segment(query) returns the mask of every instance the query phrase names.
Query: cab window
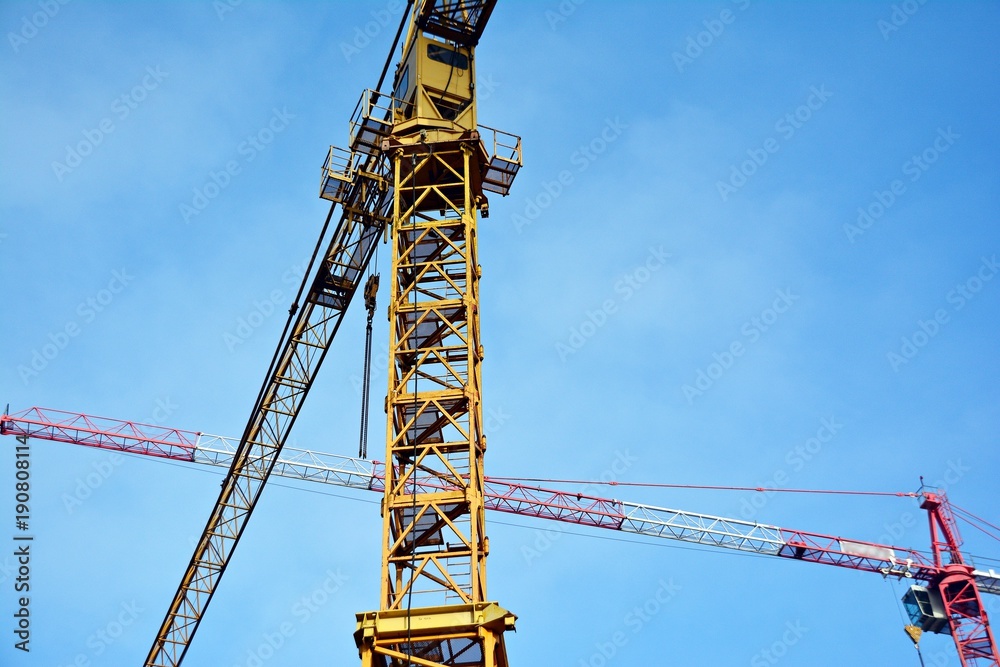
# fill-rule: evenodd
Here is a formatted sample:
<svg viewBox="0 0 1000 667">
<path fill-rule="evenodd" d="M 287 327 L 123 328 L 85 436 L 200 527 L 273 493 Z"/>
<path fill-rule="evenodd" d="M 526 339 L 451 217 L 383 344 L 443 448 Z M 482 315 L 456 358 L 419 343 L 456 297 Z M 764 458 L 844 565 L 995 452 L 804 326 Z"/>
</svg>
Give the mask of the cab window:
<svg viewBox="0 0 1000 667">
<path fill-rule="evenodd" d="M 427 54 L 429 59 L 464 70 L 468 69 L 469 65 L 468 57 L 464 54 L 435 44 L 428 44 L 428 50 Z"/>
</svg>

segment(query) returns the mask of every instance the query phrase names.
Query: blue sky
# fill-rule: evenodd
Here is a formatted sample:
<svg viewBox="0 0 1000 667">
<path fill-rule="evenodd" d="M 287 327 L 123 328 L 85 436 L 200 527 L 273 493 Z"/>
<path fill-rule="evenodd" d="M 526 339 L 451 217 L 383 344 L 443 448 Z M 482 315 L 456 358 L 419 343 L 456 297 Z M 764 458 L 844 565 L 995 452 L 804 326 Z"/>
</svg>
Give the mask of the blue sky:
<svg viewBox="0 0 1000 667">
<path fill-rule="evenodd" d="M 517 2 L 500 2 L 477 52 L 481 122 L 523 136 L 525 164 L 508 199 L 495 198 L 480 231 L 485 402 L 494 417 L 486 474 L 593 479 L 627 460 L 621 481 L 913 491 L 920 475 L 945 483 L 953 501 L 996 523 L 1000 405 L 998 228 L 996 3 L 979 2 Z M 5 287 L 0 398 L 15 410 L 38 405 L 224 434 L 240 433 L 282 326 L 282 317 L 327 211 L 317 195 L 319 168 L 330 144 L 346 145 L 348 119 L 362 89 L 375 85 L 399 12 L 400 2 L 4 2 L 2 5 L 0 272 Z M 601 645 L 625 635 L 607 665 L 652 661 L 715 665 L 917 664 L 895 603 L 904 587 L 864 573 L 639 540 L 503 515 L 491 522 L 490 595 L 520 616 L 518 633 L 507 638 L 511 664 L 602 665 Z M 38 440 L 33 446 L 34 616 L 32 653 L 14 652 L 9 632 L 15 597 L 8 577 L 1 586 L 3 665 L 137 665 L 145 656 L 217 493 L 217 474 Z M 377 497 L 330 488 L 303 490 L 284 481 L 267 490 L 187 658 L 188 665 L 246 666 L 267 637 L 290 627 L 266 665 L 352 664 L 354 614 L 376 605 L 379 559 Z M 616 488 L 605 495 L 923 550 L 930 542 L 913 500 Z M 344 324 L 292 438 L 295 445 L 350 455 L 356 448 L 364 315 L 357 307 Z M 1000 545 L 966 527 L 966 551 L 999 570 Z M 386 322 L 377 316 L 373 406 L 382 404 Z M 927 664 L 958 665 L 948 637 L 924 639 Z M 664 581 L 677 591 L 641 624 L 629 614 L 655 596 Z M 66 506 L 90 474 L 107 472 L 81 505 Z M 313 610 L 300 603 L 326 584 L 337 591 Z M 13 485 L 13 451 L 0 452 L 3 485 Z M 801 454 L 826 423 L 826 442 Z M 241 319 L 258 323 L 241 336 Z"/>
</svg>

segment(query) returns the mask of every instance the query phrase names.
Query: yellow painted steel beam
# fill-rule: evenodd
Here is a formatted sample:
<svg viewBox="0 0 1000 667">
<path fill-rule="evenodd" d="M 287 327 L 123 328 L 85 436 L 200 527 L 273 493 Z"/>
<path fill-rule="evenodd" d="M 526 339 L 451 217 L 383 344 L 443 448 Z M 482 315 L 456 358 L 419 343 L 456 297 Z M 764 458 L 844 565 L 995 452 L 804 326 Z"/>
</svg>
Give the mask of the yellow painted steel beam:
<svg viewBox="0 0 1000 667">
<path fill-rule="evenodd" d="M 486 449 L 481 398 L 482 349 L 479 312 L 478 214 L 489 210 L 483 184 L 498 192 L 495 179 L 512 180 L 520 163 L 519 138 L 509 140 L 518 147 L 498 172 L 494 130 L 492 154 L 482 140 L 476 122 L 474 47 L 495 2 L 424 0 L 414 13 L 395 78 L 387 125 L 377 149 L 391 166 L 392 213 L 389 231 L 392 253 L 389 311 L 390 329 L 382 551 L 380 610 L 359 614 L 355 637 L 363 667 L 417 665 L 428 667 L 457 664 L 507 667 L 503 632 L 514 627 L 515 616 L 487 599 L 483 455 Z M 362 116 L 357 126 L 377 126 Z"/>
</svg>

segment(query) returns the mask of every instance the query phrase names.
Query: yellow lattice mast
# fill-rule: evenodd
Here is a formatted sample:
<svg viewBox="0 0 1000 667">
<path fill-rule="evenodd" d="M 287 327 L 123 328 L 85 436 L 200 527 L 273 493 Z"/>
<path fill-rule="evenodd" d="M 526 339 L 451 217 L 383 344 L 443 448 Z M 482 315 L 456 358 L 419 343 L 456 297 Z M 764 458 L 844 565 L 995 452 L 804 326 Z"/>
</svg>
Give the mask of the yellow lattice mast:
<svg viewBox="0 0 1000 667">
<path fill-rule="evenodd" d="M 180 667 L 354 294 L 358 292 L 381 235 L 389 233 L 393 245 L 387 445 L 380 610 L 359 615 L 355 637 L 364 666 L 506 665 L 502 633 L 513 626 L 515 616 L 487 600 L 485 562 L 488 549 L 484 526 L 482 409 L 480 399 L 482 348 L 479 337 L 476 216 L 489 210 L 484 190 L 506 195 L 521 163 L 520 139 L 476 125 L 474 51 L 496 0 L 423 0 L 408 3 L 409 26 L 391 97 L 381 92 L 385 69 L 374 91 L 365 91 L 352 118 L 349 150 L 331 147 L 322 170 L 320 196 L 332 203 L 314 254 L 212 512 L 145 662 L 148 667 Z M 327 239 L 327 229 L 339 204 L 341 216 Z"/>
<path fill-rule="evenodd" d="M 393 209 L 390 228 L 392 251 L 387 439 L 380 610 L 359 614 L 356 638 L 363 667 L 393 665 L 507 665 L 502 632 L 514 627 L 515 616 L 487 598 L 486 582 L 487 539 L 484 528 L 483 457 L 486 449 L 481 400 L 481 367 L 484 351 L 480 340 L 477 214 L 489 214 L 484 189 L 505 195 L 520 165 L 519 138 L 478 127 L 476 117 L 474 49 L 494 2 L 423 2 L 413 16 L 396 73 L 392 100 L 361 105 L 389 110 L 392 123 L 371 137 L 392 165 Z M 365 131 L 364 120 L 356 126 L 355 136 Z"/>
</svg>

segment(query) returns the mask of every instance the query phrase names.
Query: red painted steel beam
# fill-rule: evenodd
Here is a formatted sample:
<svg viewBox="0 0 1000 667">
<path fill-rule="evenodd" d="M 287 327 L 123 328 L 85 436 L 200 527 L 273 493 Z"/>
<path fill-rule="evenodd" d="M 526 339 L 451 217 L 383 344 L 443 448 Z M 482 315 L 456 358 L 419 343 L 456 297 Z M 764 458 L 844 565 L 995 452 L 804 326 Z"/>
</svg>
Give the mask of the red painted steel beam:
<svg viewBox="0 0 1000 667">
<path fill-rule="evenodd" d="M 571 492 L 546 489 L 509 482 L 493 481 L 487 478 L 484 484 L 485 505 L 487 509 L 514 514 L 561 521 L 580 525 L 618 530 L 626 518 L 620 502 Z M 384 491 L 384 463 L 375 462 L 371 490 Z M 439 484 L 424 481 L 417 484 L 417 493 L 423 493 L 458 488 L 443 482 Z"/>
<path fill-rule="evenodd" d="M 782 535 L 785 545 L 777 555 L 786 558 L 826 564 L 871 572 L 884 573 L 885 569 L 894 565 L 908 566 L 914 577 L 927 580 L 939 574 L 940 570 L 926 556 L 914 550 L 793 530 L 781 529 Z"/>
<path fill-rule="evenodd" d="M 930 583 L 941 596 L 950 630 L 963 667 L 997 667 L 1000 663 L 996 642 L 975 579 L 973 567 L 964 563 L 960 548 L 962 541 L 953 513 L 945 495 L 929 491 L 923 493 L 921 508 L 928 512 L 929 524 L 934 562 L 942 569 L 942 574 Z M 946 552 L 949 556 L 950 564 L 944 564 L 943 556 Z"/>
<path fill-rule="evenodd" d="M 0 433 L 18 435 L 184 461 L 193 461 L 200 433 L 36 407 L 0 418 Z M 619 530 L 626 517 L 621 503 L 615 500 L 487 479 L 484 490 L 487 508 L 507 513 L 553 520 L 585 526 Z M 888 567 L 908 565 L 914 578 L 928 582 L 943 572 L 924 555 L 912 550 L 794 530 L 780 529 L 785 544 L 776 556 L 883 574 Z M 383 492 L 384 464 L 375 461 L 371 490 Z M 432 484 L 425 481 L 420 486 L 432 491 Z"/>
<path fill-rule="evenodd" d="M 74 413 L 38 407 L 34 407 L 15 414 L 4 414 L 0 420 L 0 435 L 18 435 L 67 443 L 183 461 L 193 461 L 196 444 L 199 433 L 164 427 Z"/>
<path fill-rule="evenodd" d="M 997 667 L 996 645 L 976 583 L 972 567 L 962 562 L 961 538 L 946 497 L 933 492 L 923 492 L 922 508 L 928 511 L 932 546 L 931 557 L 910 549 L 779 528 L 781 545 L 777 552 L 766 552 L 779 557 L 889 575 L 912 577 L 938 590 L 944 602 L 951 632 L 964 667 Z M 24 436 L 162 458 L 194 462 L 201 433 L 35 407 L 21 412 L 0 416 L 0 434 Z M 484 487 L 485 507 L 496 511 L 620 531 L 628 518 L 623 502 L 486 478 Z M 369 490 L 384 492 L 384 464 L 375 461 Z M 425 480 L 418 484 L 417 493 L 453 488 L 445 479 L 437 482 Z M 947 553 L 950 563 L 943 562 Z"/>
<path fill-rule="evenodd" d="M 196 432 L 37 407 L 0 417 L 0 434 L 21 435 L 35 438 L 189 462 L 193 461 L 200 432 Z M 544 489 L 513 483 L 486 480 L 484 492 L 487 508 L 508 513 L 567 522 L 586 526 L 618 529 L 625 519 L 620 503 L 613 500 L 562 491 Z M 383 492 L 384 464 L 376 462 L 371 490 Z M 432 490 L 427 482 L 420 485 Z"/>
</svg>

